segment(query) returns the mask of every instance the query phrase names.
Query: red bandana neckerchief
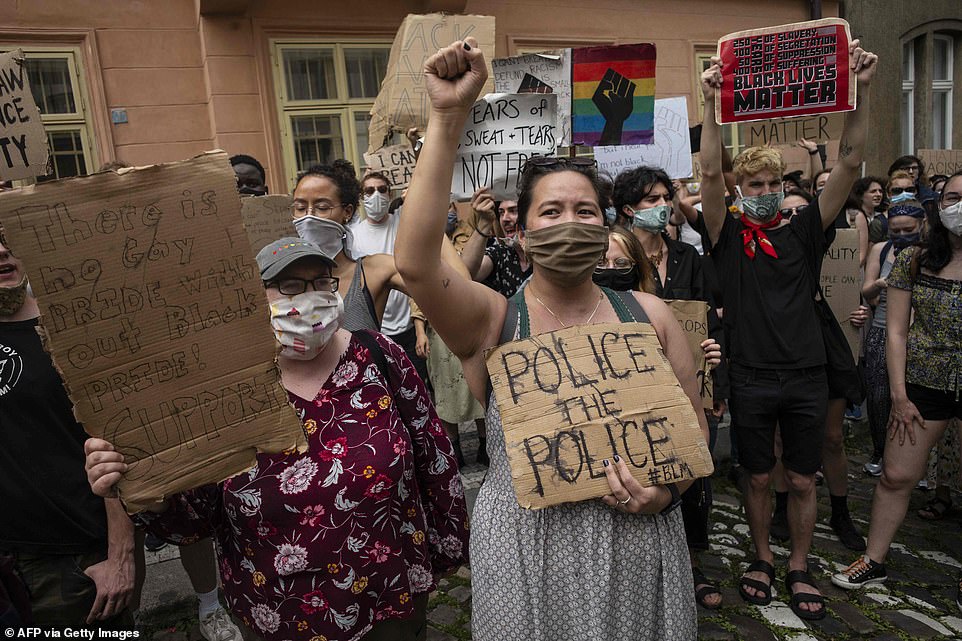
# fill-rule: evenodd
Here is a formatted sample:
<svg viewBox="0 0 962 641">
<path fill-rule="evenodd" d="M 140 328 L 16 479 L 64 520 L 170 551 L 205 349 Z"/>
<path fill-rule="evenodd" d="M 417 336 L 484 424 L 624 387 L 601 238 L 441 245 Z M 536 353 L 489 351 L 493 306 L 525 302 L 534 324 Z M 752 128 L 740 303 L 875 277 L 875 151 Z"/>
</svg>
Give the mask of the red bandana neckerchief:
<svg viewBox="0 0 962 641">
<path fill-rule="evenodd" d="M 783 220 L 781 214 L 777 213 L 771 221 L 760 224 L 750 221 L 746 215 L 742 215 L 740 219 L 744 227 L 741 232 L 745 254 L 751 259 L 755 259 L 756 247 L 760 247 L 762 252 L 773 258 L 778 258 L 778 255 L 764 230 L 772 228 L 780 224 Z"/>
</svg>

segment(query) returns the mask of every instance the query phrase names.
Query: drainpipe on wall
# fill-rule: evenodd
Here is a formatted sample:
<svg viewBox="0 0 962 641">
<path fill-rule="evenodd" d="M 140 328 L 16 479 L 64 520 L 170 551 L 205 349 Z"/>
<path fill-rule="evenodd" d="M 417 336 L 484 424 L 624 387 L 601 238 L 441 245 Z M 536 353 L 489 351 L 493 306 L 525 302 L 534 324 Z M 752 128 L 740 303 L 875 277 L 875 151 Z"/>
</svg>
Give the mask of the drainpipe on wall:
<svg viewBox="0 0 962 641">
<path fill-rule="evenodd" d="M 822 19 L 822 5 L 821 0 L 810 0 L 810 20 Z"/>
</svg>

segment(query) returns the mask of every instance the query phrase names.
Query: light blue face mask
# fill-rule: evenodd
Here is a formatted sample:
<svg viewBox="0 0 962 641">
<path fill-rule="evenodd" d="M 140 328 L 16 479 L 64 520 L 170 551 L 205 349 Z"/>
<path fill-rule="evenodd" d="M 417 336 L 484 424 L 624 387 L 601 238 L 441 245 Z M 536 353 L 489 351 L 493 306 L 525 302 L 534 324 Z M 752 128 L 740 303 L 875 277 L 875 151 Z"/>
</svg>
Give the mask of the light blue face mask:
<svg viewBox="0 0 962 641">
<path fill-rule="evenodd" d="M 671 212 L 671 206 L 666 204 L 651 208 L 634 211 L 632 225 L 653 233 L 661 233 L 667 226 Z"/>
<path fill-rule="evenodd" d="M 767 222 L 773 219 L 779 211 L 779 207 L 784 197 L 784 191 L 778 191 L 756 196 L 752 196 L 742 197 L 741 202 L 742 211 L 747 215 L 761 222 Z"/>
<path fill-rule="evenodd" d="M 607 207 L 604 212 L 605 218 L 609 226 L 613 225 L 617 217 L 617 210 L 613 207 Z"/>
<path fill-rule="evenodd" d="M 890 197 L 889 201 L 892 205 L 915 199 L 915 194 L 910 192 L 904 192 L 897 194 Z"/>
</svg>

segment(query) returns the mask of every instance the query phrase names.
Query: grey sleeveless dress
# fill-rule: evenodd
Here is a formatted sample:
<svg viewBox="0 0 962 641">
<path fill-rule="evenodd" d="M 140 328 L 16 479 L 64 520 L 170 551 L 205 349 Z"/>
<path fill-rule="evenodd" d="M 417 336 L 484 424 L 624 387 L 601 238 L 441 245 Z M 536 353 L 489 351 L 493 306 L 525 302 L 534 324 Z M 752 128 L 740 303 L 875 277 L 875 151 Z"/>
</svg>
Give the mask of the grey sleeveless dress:
<svg viewBox="0 0 962 641">
<path fill-rule="evenodd" d="M 376 318 L 374 305 L 372 297 L 367 287 L 363 270 L 362 259 L 357 259 L 357 264 L 351 284 L 344 298 L 344 314 L 341 328 L 351 332 L 363 329 L 380 332 L 380 325 Z"/>
<path fill-rule="evenodd" d="M 502 641 L 510 638 L 537 641 L 616 639 L 620 641 L 693 641 L 698 633 L 690 562 L 680 508 L 666 515 L 630 515 L 611 508 L 596 499 L 534 511 L 521 508 L 515 500 L 499 411 L 492 395 L 487 408 L 487 447 L 491 463 L 473 512 L 470 545 L 472 577 L 472 624 L 474 641 Z"/>
</svg>

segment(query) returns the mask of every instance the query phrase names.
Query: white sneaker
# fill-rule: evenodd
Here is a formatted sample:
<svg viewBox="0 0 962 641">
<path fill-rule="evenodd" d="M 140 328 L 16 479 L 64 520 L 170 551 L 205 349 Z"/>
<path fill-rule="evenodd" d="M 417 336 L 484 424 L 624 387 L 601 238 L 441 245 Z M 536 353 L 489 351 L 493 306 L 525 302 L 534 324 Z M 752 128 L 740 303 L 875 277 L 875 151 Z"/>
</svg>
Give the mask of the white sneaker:
<svg viewBox="0 0 962 641">
<path fill-rule="evenodd" d="M 242 641 L 242 633 L 232 621 L 226 610 L 222 606 L 205 617 L 199 622 L 200 634 L 208 641 Z"/>
<path fill-rule="evenodd" d="M 880 458 L 878 461 L 874 461 L 874 460 L 867 462 L 863 465 L 863 470 L 865 473 L 874 477 L 880 477 L 882 470 L 882 462 Z"/>
</svg>

